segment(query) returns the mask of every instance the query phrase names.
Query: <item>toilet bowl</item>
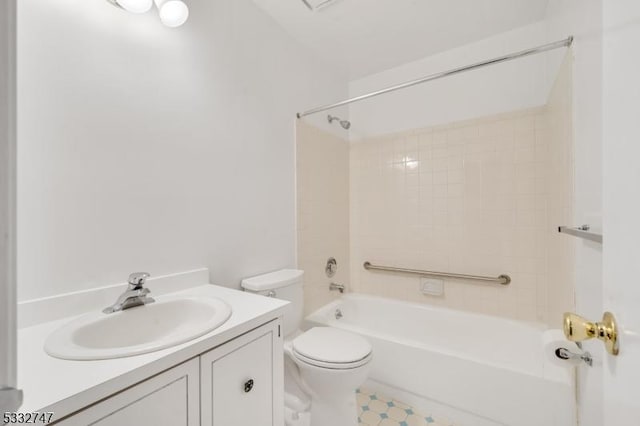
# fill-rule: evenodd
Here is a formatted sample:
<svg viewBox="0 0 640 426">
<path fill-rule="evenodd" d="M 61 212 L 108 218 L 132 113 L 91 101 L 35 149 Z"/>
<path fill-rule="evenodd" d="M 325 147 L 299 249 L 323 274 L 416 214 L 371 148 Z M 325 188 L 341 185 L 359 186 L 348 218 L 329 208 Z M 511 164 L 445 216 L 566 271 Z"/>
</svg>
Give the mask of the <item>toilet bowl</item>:
<svg viewBox="0 0 640 426">
<path fill-rule="evenodd" d="M 372 349 L 370 344 L 360 336 L 341 330 L 328 327 L 313 328 L 299 336 L 286 346 L 285 352 L 293 361 L 298 368 L 298 373 L 305 390 L 311 395 L 311 426 L 356 426 L 358 422 L 355 390 L 364 383 L 369 374 L 372 357 Z"/>
<path fill-rule="evenodd" d="M 370 343 L 359 335 L 331 327 L 317 327 L 304 332 L 300 330 L 303 314 L 303 294 L 302 283 L 303 271 L 293 270 L 283 270 L 248 279 L 242 281 L 242 287 L 246 291 L 286 300 L 291 302 L 283 318 L 285 341 L 284 347 L 285 357 L 285 403 L 288 409 L 296 415 L 309 411 L 311 426 L 357 426 L 356 389 L 364 383 L 369 373 L 373 355 Z"/>
</svg>

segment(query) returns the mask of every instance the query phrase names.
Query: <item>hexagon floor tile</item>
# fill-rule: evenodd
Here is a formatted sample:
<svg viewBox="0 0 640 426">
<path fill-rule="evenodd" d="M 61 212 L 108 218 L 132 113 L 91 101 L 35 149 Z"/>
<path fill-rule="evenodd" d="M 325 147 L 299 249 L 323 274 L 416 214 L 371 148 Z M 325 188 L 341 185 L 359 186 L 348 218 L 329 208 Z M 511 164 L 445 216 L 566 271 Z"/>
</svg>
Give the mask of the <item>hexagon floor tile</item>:
<svg viewBox="0 0 640 426">
<path fill-rule="evenodd" d="M 362 388 L 357 391 L 358 415 L 358 419 L 361 426 L 454 426 L 451 422 L 444 419 L 440 419 L 418 413 L 411 407 L 399 401 L 394 400 L 369 389 Z"/>
</svg>

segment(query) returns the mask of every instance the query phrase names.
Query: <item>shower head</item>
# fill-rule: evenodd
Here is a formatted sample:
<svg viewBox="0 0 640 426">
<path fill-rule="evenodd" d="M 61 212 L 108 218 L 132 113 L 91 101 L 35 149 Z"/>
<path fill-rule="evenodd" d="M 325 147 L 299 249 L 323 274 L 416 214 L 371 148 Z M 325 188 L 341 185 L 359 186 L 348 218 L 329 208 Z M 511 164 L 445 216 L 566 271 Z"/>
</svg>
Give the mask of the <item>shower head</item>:
<svg viewBox="0 0 640 426">
<path fill-rule="evenodd" d="M 346 120 L 342 120 L 338 117 L 329 115 L 328 116 L 327 118 L 329 123 L 332 124 L 334 120 L 335 121 L 339 121 L 340 125 L 346 130 L 349 130 L 351 126 L 351 122 Z"/>
</svg>

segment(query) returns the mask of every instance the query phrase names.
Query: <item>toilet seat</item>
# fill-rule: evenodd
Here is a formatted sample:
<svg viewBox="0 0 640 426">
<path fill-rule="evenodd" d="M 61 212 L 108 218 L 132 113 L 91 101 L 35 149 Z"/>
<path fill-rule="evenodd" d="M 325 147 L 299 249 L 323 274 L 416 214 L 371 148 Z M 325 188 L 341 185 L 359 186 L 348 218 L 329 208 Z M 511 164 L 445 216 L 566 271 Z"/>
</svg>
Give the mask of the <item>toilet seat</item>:
<svg viewBox="0 0 640 426">
<path fill-rule="evenodd" d="M 370 355 L 363 359 L 355 362 L 349 363 L 333 363 L 325 362 L 305 357 L 294 351 L 293 354 L 296 360 L 297 361 L 314 367 L 337 370 L 343 370 L 354 369 L 362 366 L 367 364 L 371 360 L 372 356 Z"/>
<path fill-rule="evenodd" d="M 292 353 L 297 360 L 306 364 L 322 368 L 333 369 L 354 369 L 366 364 L 372 359 L 372 347 L 368 341 L 356 334 L 330 327 L 317 327 L 311 329 L 294 339 L 292 343 Z"/>
</svg>

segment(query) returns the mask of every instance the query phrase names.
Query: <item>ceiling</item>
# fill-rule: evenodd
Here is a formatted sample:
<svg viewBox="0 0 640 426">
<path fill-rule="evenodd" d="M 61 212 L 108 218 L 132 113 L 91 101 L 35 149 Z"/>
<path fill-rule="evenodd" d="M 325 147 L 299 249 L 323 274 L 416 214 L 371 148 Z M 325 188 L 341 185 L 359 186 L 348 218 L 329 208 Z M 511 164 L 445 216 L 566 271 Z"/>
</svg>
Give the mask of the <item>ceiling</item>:
<svg viewBox="0 0 640 426">
<path fill-rule="evenodd" d="M 539 21 L 544 18 L 548 0 L 337 0 L 329 6 L 315 12 L 310 11 L 301 0 L 254 0 L 256 4 L 268 13 L 289 33 L 322 59 L 342 68 L 354 79 L 371 74 L 522 26 Z"/>
</svg>

